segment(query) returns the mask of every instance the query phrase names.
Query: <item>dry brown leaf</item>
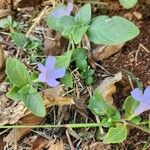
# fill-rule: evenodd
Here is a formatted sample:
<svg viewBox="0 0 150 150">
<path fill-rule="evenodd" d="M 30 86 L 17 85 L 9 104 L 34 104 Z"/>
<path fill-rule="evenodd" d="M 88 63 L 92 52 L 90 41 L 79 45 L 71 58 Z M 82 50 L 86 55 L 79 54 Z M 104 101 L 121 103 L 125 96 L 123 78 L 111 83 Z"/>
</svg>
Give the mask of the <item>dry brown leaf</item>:
<svg viewBox="0 0 150 150">
<path fill-rule="evenodd" d="M 14 102 L 10 100 L 6 97 L 7 96 L 3 94 L 1 95 L 0 96 L 0 125 L 10 124 L 14 124 L 14 123 L 18 122 L 19 119 L 23 117 L 27 109 L 24 105 L 23 102 L 17 101 Z"/>
<path fill-rule="evenodd" d="M 110 105 L 113 105 L 113 99 L 112 95 L 116 92 L 116 88 L 115 83 L 121 81 L 122 79 L 122 73 L 120 72 L 114 75 L 116 76 L 113 77 L 108 77 L 102 81 L 98 87 L 96 88 L 98 92 L 99 91 L 101 94 L 102 92 L 102 95 Z"/>
<path fill-rule="evenodd" d="M 49 141 L 41 137 L 39 137 L 32 143 L 31 144 L 31 150 L 40 150 L 44 149 L 49 150 L 65 150 L 64 144 L 62 140 L 57 142 L 54 141 L 56 140 L 49 140 Z"/>
<path fill-rule="evenodd" d="M 4 64 L 5 59 L 4 58 L 4 49 L 0 44 L 0 70 L 1 70 Z"/>
<path fill-rule="evenodd" d="M 111 150 L 110 145 L 103 144 L 102 142 L 97 142 L 91 141 L 93 142 L 85 142 L 82 147 L 82 150 Z"/>
<path fill-rule="evenodd" d="M 47 89 L 40 93 L 43 95 L 44 103 L 47 108 L 55 105 L 61 106 L 66 105 L 70 105 L 74 104 L 74 102 L 72 98 L 66 96 L 62 96 L 64 93 L 63 89 L 61 89 L 63 88 L 59 86 L 59 87 L 48 89 Z"/>
<path fill-rule="evenodd" d="M 11 14 L 11 10 L 9 9 L 0 9 L 0 18 L 2 18 L 10 15 Z"/>
<path fill-rule="evenodd" d="M 16 0 L 16 2 L 14 2 L 18 5 L 16 6 L 20 8 L 31 7 L 36 7 L 36 6 L 41 4 L 44 0 Z"/>
<path fill-rule="evenodd" d="M 1 125 L 10 124 L 14 124 L 18 122 L 22 117 L 26 116 L 31 113 L 24 105 L 22 101 L 15 101 L 15 102 L 10 100 L 4 95 L 0 95 L 0 123 Z M 70 105 L 74 104 L 74 102 L 72 98 L 64 96 L 62 96 L 64 93 L 63 89 L 60 87 L 56 87 L 58 88 L 53 88 L 45 90 L 44 91 L 40 93 L 42 95 L 46 108 L 48 108 L 55 105 L 61 106 L 66 105 Z"/>
<path fill-rule="evenodd" d="M 5 144 L 3 140 L 3 136 L 1 134 L 0 139 L 0 150 L 4 150 L 4 148 Z"/>
<path fill-rule="evenodd" d="M 113 45 L 109 46 L 103 45 L 104 46 L 99 46 L 94 50 L 92 51 L 92 55 L 95 60 L 102 60 L 106 59 L 116 53 L 121 50 L 121 49 L 124 45 L 125 44 L 121 44 L 119 45 Z"/>
<path fill-rule="evenodd" d="M 21 129 L 12 129 L 10 133 L 4 138 L 4 141 L 8 143 L 13 143 L 15 138 L 16 141 L 18 141 L 22 138 L 31 131 L 30 130 L 29 128 L 23 128 Z M 37 117 L 32 114 L 30 114 L 20 119 L 19 122 L 20 125 L 26 125 L 24 124 L 31 125 L 36 125 L 40 124 L 43 120 L 43 118 L 41 118 Z"/>
<path fill-rule="evenodd" d="M 57 33 L 51 29 L 47 29 L 46 31 L 46 35 L 44 41 L 44 51 L 46 56 L 51 55 L 55 56 L 63 54 L 64 51 L 66 50 L 68 43 L 59 33 Z"/>
<path fill-rule="evenodd" d="M 0 9 L 4 9 L 8 8 L 8 5 L 10 5 L 11 0 L 0 0 Z"/>
<path fill-rule="evenodd" d="M 47 144 L 47 140 L 41 137 L 39 137 L 32 143 L 31 144 L 31 150 L 39 150 L 44 149 L 45 145 Z"/>
</svg>

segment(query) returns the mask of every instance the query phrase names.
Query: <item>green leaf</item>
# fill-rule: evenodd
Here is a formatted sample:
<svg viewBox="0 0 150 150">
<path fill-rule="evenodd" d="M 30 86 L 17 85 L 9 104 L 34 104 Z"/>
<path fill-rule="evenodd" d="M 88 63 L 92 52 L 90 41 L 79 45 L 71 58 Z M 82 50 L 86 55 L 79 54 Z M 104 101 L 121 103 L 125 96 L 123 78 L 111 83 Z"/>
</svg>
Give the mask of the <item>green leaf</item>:
<svg viewBox="0 0 150 150">
<path fill-rule="evenodd" d="M 57 57 L 56 65 L 55 66 L 56 68 L 60 68 L 65 67 L 67 69 L 69 67 L 72 55 L 73 52 L 71 50 L 66 52 L 62 55 Z"/>
<path fill-rule="evenodd" d="M 21 62 L 18 60 L 14 58 L 8 58 L 6 62 L 6 73 L 9 79 L 15 86 L 20 87 L 24 87 L 26 85 L 31 83 L 30 76 L 25 65 Z"/>
<path fill-rule="evenodd" d="M 130 97 L 127 97 L 124 103 L 125 115 L 127 119 L 131 119 L 131 118 L 135 117 L 133 113 L 134 113 L 135 109 L 138 107 L 139 103 L 139 102 L 133 99 L 132 96 L 128 96 Z"/>
<path fill-rule="evenodd" d="M 87 79 L 88 77 L 92 77 L 93 73 L 94 75 L 95 70 L 91 69 L 81 72 L 81 78 L 83 79 Z"/>
<path fill-rule="evenodd" d="M 89 77 L 85 79 L 86 86 L 87 84 L 88 86 L 92 84 L 94 80 L 92 76 L 89 76 Z"/>
<path fill-rule="evenodd" d="M 76 49 L 75 50 L 73 56 L 73 58 L 77 61 L 78 60 L 87 59 L 88 53 L 88 51 L 86 49 L 82 48 L 78 48 Z"/>
<path fill-rule="evenodd" d="M 54 30 L 59 31 L 61 31 L 60 27 L 58 23 L 58 21 L 59 19 L 53 16 L 48 16 L 47 21 L 47 25 Z"/>
<path fill-rule="evenodd" d="M 67 74 L 62 78 L 61 79 L 61 83 L 65 84 L 65 86 L 72 88 L 73 88 L 73 77 L 71 73 L 67 72 Z"/>
<path fill-rule="evenodd" d="M 76 61 L 76 65 L 80 70 L 84 70 L 83 71 L 87 69 L 88 65 L 87 64 L 87 60 L 85 59 L 80 59 L 82 60 L 78 60 Z"/>
<path fill-rule="evenodd" d="M 75 20 L 73 16 L 63 16 L 58 20 L 59 26 L 60 27 L 62 31 L 66 29 L 71 28 L 75 25 Z"/>
<path fill-rule="evenodd" d="M 91 19 L 91 5 L 89 4 L 87 4 L 83 6 L 76 15 L 75 18 L 76 25 L 77 24 L 79 24 L 85 26 L 83 25 L 88 25 L 90 23 Z"/>
<path fill-rule="evenodd" d="M 34 88 L 32 88 L 32 91 L 34 91 L 34 93 L 30 93 L 25 96 L 23 101 L 28 109 L 32 111 L 31 112 L 35 115 L 39 117 L 45 117 L 46 113 L 46 111 L 45 106 L 44 106 L 42 97 L 40 96 Z"/>
<path fill-rule="evenodd" d="M 129 9 L 135 6 L 138 1 L 139 0 L 119 0 L 120 4 L 126 9 Z"/>
<path fill-rule="evenodd" d="M 31 85 L 27 85 L 25 86 L 18 91 L 18 93 L 22 94 L 35 93 L 36 92 L 32 86 Z"/>
<path fill-rule="evenodd" d="M 76 43 L 74 44 L 79 44 L 81 41 L 84 34 L 85 34 L 89 27 L 87 26 L 79 26 L 77 25 L 73 27 L 72 32 L 72 40 Z"/>
<path fill-rule="evenodd" d="M 100 16 L 96 18 L 95 18 L 90 25 L 89 29 L 87 33 L 90 40 L 96 44 L 101 44 L 114 45 L 123 43 L 128 41 L 134 38 L 139 34 L 139 30 L 138 27 L 133 24 L 133 23 L 126 19 L 118 16 L 113 16 L 115 17 L 110 18 L 107 16 Z"/>
<path fill-rule="evenodd" d="M 89 106 L 89 109 L 94 113 L 92 114 L 96 114 L 101 116 L 108 115 L 106 116 L 110 117 L 114 115 L 114 111 L 115 109 L 109 106 L 103 98 L 101 94 L 96 91 L 95 91 L 92 97 L 90 98 L 88 108 Z"/>
<path fill-rule="evenodd" d="M 7 18 L 3 18 L 1 19 L 0 20 L 0 28 L 7 28 L 8 26 L 8 19 Z"/>
<path fill-rule="evenodd" d="M 57 18 L 51 15 L 52 16 L 48 16 L 47 21 L 47 25 L 54 30 L 61 32 L 65 31 L 63 32 L 65 32 L 71 28 L 75 23 L 74 17 L 72 16 L 62 16 L 61 18 Z"/>
<path fill-rule="evenodd" d="M 115 127 L 117 128 L 111 127 L 108 132 L 105 136 L 103 142 L 104 143 L 110 144 L 111 143 L 120 143 L 124 141 L 127 137 L 127 129 L 126 125 L 120 124 L 119 124 Z"/>
<path fill-rule="evenodd" d="M 19 87 L 13 86 L 6 95 L 7 95 L 7 97 L 11 99 L 16 101 L 17 100 L 23 100 L 23 94 L 18 93 L 18 91 L 21 89 Z"/>
<path fill-rule="evenodd" d="M 140 116 L 136 116 L 134 117 L 129 121 L 135 124 L 139 124 L 141 120 L 142 120 Z"/>
<path fill-rule="evenodd" d="M 24 34 L 23 33 L 13 32 L 11 34 L 12 41 L 13 40 L 16 45 L 17 46 L 22 49 L 23 49 L 25 45 L 26 45 L 28 41 Z"/>
</svg>

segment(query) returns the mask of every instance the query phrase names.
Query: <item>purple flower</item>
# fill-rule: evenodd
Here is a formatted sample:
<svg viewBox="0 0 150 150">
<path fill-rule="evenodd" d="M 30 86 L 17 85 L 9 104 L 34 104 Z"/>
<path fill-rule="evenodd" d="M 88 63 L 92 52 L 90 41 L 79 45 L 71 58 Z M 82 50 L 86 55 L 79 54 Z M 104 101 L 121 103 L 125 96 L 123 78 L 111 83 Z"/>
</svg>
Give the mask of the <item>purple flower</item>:
<svg viewBox="0 0 150 150">
<path fill-rule="evenodd" d="M 41 72 L 38 78 L 38 80 L 44 83 L 47 83 L 50 87 L 54 87 L 58 86 L 59 82 L 56 79 L 64 77 L 66 71 L 65 68 L 63 68 L 55 69 L 56 59 L 54 56 L 48 56 L 46 60 L 45 66 L 41 64 L 38 64 L 38 70 L 42 71 Z"/>
<path fill-rule="evenodd" d="M 143 94 L 143 91 L 138 88 L 135 88 L 131 93 L 132 96 L 135 100 L 140 102 L 139 106 L 137 107 L 134 113 L 135 115 L 139 115 L 144 112 L 148 110 L 150 110 L 150 86 L 146 88 Z"/>
<path fill-rule="evenodd" d="M 67 16 L 71 14 L 71 12 L 73 9 L 73 1 L 71 0 L 69 0 L 67 4 L 67 6 L 66 6 L 63 5 L 59 6 L 53 10 L 51 15 L 55 17 L 59 18 L 63 16 Z"/>
</svg>

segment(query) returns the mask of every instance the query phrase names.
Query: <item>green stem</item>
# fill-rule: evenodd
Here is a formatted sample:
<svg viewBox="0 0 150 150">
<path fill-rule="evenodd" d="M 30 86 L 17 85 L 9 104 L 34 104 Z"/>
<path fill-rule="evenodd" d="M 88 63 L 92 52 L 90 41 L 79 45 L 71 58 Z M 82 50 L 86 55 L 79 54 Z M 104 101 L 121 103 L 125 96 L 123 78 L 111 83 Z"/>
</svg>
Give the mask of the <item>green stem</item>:
<svg viewBox="0 0 150 150">
<path fill-rule="evenodd" d="M 57 125 L 47 125 L 49 124 L 43 125 L 19 125 L 5 126 L 0 126 L 1 129 L 7 129 L 5 128 L 10 129 L 25 128 L 81 128 L 94 127 L 98 127 L 101 125 L 98 123 L 91 123 L 83 124 L 85 123 L 81 123 L 77 124 L 71 124 Z"/>
<path fill-rule="evenodd" d="M 127 125 L 134 127 L 141 130 L 142 131 L 146 132 L 146 133 L 150 134 L 150 129 L 140 126 L 137 125 L 130 122 L 126 120 L 121 121 Z"/>
</svg>

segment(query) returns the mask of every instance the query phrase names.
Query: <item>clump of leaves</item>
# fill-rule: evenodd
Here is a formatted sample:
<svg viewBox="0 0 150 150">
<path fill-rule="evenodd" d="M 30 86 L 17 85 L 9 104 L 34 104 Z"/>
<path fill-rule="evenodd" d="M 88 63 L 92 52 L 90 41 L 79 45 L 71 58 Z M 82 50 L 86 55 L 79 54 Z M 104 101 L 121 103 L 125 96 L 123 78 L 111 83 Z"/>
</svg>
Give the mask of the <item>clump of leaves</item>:
<svg viewBox="0 0 150 150">
<path fill-rule="evenodd" d="M 37 89 L 35 89 L 33 85 L 34 85 L 33 81 L 30 74 L 29 74 L 27 69 L 25 65 L 21 62 L 18 60 L 14 58 L 8 58 L 6 64 L 6 73 L 8 78 L 12 85 L 12 87 L 7 94 L 7 96 L 11 99 L 17 101 L 15 100 L 23 101 L 25 105 L 28 109 L 32 111 L 32 113 L 40 117 L 44 117 L 46 115 L 46 111 L 45 106 L 44 106 L 42 97 L 38 94 Z"/>
<path fill-rule="evenodd" d="M 139 34 L 139 30 L 138 27 L 133 24 L 133 23 L 126 19 L 118 16 L 114 16 L 111 18 L 105 15 L 99 16 L 93 19 L 91 19 L 91 5 L 89 4 L 85 4 L 79 11 L 75 16 L 68 16 L 56 17 L 51 14 L 48 18 L 47 21 L 48 26 L 57 31 L 62 33 L 63 36 L 70 40 L 74 41 L 75 44 L 79 44 L 81 41 L 83 37 L 83 35 L 87 34 L 88 38 L 93 42 L 96 44 L 104 44 L 111 45 L 120 44 L 130 40 L 137 36 Z"/>
<path fill-rule="evenodd" d="M 74 61 L 75 59 L 76 66 L 80 71 L 81 75 L 81 79 L 84 79 L 86 84 L 87 85 L 91 85 L 93 82 L 93 78 L 94 70 L 89 68 L 91 67 L 88 66 L 87 58 L 88 54 L 86 49 L 82 48 L 79 48 L 75 49 L 73 57 Z"/>
<path fill-rule="evenodd" d="M 11 16 L 6 17 L 8 18 L 4 18 L 0 19 L 0 28 L 7 28 L 11 30 L 17 29 L 20 28 L 20 25 L 16 22 L 13 20 Z"/>
</svg>

